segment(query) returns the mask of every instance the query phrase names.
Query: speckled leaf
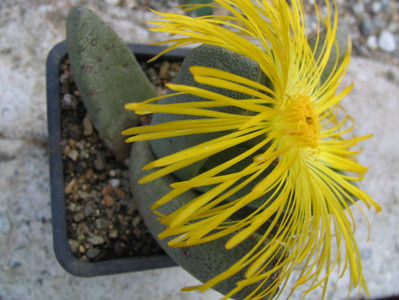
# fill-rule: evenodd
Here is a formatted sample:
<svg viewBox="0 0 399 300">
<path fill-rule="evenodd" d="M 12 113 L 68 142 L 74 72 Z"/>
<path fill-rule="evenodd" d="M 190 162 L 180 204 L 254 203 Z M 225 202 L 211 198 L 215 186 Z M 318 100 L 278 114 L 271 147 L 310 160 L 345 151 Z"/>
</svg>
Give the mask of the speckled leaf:
<svg viewBox="0 0 399 300">
<path fill-rule="evenodd" d="M 170 239 L 158 240 L 157 235 L 165 229 L 165 225 L 161 224 L 157 219 L 155 214 L 150 209 L 153 203 L 171 190 L 170 184 L 175 181 L 173 176 L 166 176 L 146 184 L 138 184 L 137 181 L 151 171 L 143 171 L 142 167 L 154 159 L 148 142 L 137 142 L 133 145 L 130 158 L 129 171 L 131 186 L 131 190 L 134 196 L 134 200 L 148 228 L 163 248 L 177 263 L 194 276 L 201 281 L 204 282 L 224 271 L 249 251 L 255 244 L 256 238 L 246 240 L 232 249 L 226 250 L 224 245 L 231 236 L 224 237 L 204 244 L 190 247 L 180 248 L 171 248 L 166 244 Z M 195 198 L 198 194 L 190 190 L 157 210 L 164 214 L 169 214 Z M 223 294 L 234 288 L 236 282 L 244 278 L 244 272 L 239 272 L 216 286 L 215 289 Z M 243 299 L 256 285 L 248 287 L 236 295 L 233 299 Z"/>
<path fill-rule="evenodd" d="M 73 76 L 80 92 L 84 103 L 96 128 L 105 144 L 113 151 L 119 160 L 123 160 L 128 157 L 130 145 L 125 143 L 120 131 L 138 124 L 138 117 L 124 109 L 124 104 L 129 102 L 140 101 L 156 96 L 156 91 L 143 72 L 135 58 L 126 44 L 101 18 L 88 8 L 82 7 L 74 7 L 69 13 L 67 21 L 67 41 Z"/>
<path fill-rule="evenodd" d="M 174 82 L 180 84 L 199 87 L 212 91 L 237 99 L 249 98 L 248 96 L 234 91 L 212 87 L 195 82 L 189 70 L 189 66 L 206 66 L 216 68 L 246 77 L 254 81 L 265 83 L 266 80 L 259 66 L 255 61 L 222 48 L 214 46 L 202 45 L 192 50 L 184 61 Z M 213 139 L 226 134 L 226 132 L 220 132 L 216 133 L 191 135 L 154 140 L 150 141 L 151 147 L 156 157 L 158 158 L 166 156 L 208 140 Z M 179 180 L 187 180 L 214 166 L 221 164 L 228 158 L 232 158 L 236 154 L 241 153 L 256 143 L 255 139 L 247 143 L 242 144 L 227 150 L 217 155 L 212 156 L 173 173 Z M 192 116 L 188 116 L 169 114 L 155 114 L 151 124 L 157 124 L 172 121 L 190 119 L 195 118 Z M 176 96 L 161 100 L 160 104 L 200 101 L 204 99 L 190 95 L 184 95 L 182 96 Z M 247 114 L 252 113 L 245 110 L 233 107 L 214 108 L 214 110 L 238 114 Z M 248 193 L 259 180 L 257 180 L 245 187 L 240 194 L 236 194 L 229 198 L 229 200 L 235 199 L 244 193 Z M 247 163 L 252 159 L 252 155 L 247 161 L 238 164 L 226 171 L 231 173 L 239 171 L 244 167 L 243 163 Z M 256 207 L 263 201 L 255 201 L 249 205 Z M 201 187 L 198 190 L 203 192 L 211 187 Z"/>
</svg>

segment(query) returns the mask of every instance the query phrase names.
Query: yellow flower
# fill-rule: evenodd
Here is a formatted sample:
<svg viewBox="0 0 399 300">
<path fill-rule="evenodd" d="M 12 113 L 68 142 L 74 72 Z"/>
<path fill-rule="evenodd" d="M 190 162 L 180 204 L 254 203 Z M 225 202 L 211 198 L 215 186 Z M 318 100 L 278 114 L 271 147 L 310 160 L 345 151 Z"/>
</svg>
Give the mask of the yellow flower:
<svg viewBox="0 0 399 300">
<path fill-rule="evenodd" d="M 158 13 L 160 21 L 150 22 L 158 26 L 151 29 L 179 35 L 165 42 L 173 42 L 172 46 L 159 55 L 178 47 L 194 43 L 200 43 L 222 47 L 256 61 L 271 84 L 267 86 L 237 75 L 209 67 L 193 66 L 189 69 L 197 83 L 228 89 L 248 95 L 247 99 L 235 99 L 197 87 L 174 84 L 167 84 L 176 93 L 125 106 L 137 114 L 160 113 L 192 115 L 193 119 L 132 128 L 125 131 L 129 142 L 212 132 L 229 132 L 221 136 L 151 162 L 144 169 L 158 168 L 140 180 L 140 184 L 149 182 L 230 148 L 255 139 L 257 143 L 232 158 L 188 180 L 174 183 L 171 191 L 155 203 L 153 211 L 189 190 L 207 186 L 211 188 L 170 215 L 159 214 L 161 222 L 167 226 L 159 238 L 174 237 L 168 244 L 172 247 L 183 247 L 201 244 L 232 234 L 225 246 L 228 250 L 254 234 L 259 238 L 253 249 L 228 269 L 202 285 L 194 288 L 204 291 L 242 270 L 246 276 L 224 299 L 232 296 L 246 286 L 257 283 L 257 288 L 245 299 L 260 299 L 268 295 L 280 295 L 294 269 L 301 265 L 300 275 L 291 290 L 305 283 L 310 284 L 305 294 L 321 285 L 326 292 L 329 275 L 335 268 L 350 272 L 350 287 L 368 290 L 363 276 L 360 256 L 353 233 L 355 225 L 349 205 L 353 205 L 362 210 L 355 198 L 379 211 L 379 205 L 352 182 L 362 180 L 367 169 L 356 161 L 355 156 L 359 152 L 350 149 L 370 136 L 356 137 L 347 135 L 353 128 L 353 120 L 338 103 L 350 92 L 352 84 L 338 92 L 338 87 L 348 67 L 350 54 L 350 40 L 341 63 L 338 54 L 329 71 L 325 73 L 332 51 L 339 51 L 336 35 L 338 20 L 336 3 L 325 2 L 326 16 L 322 17 L 317 5 L 318 31 L 314 46 L 309 43 L 302 1 L 290 0 L 291 4 L 281 0 L 215 0 L 216 4 L 230 11 L 228 16 L 215 15 L 195 18 L 169 13 Z M 168 104 L 153 104 L 160 98 L 185 94 L 199 96 L 205 101 Z M 243 219 L 230 219 L 237 211 L 258 199 L 262 199 L 261 205 Z M 259 180 L 250 192 L 232 201 L 224 201 L 255 180 Z M 252 113 L 236 114 L 212 109 L 224 106 L 236 107 Z M 237 172 L 223 172 L 251 156 L 252 162 Z M 275 278 L 269 286 L 264 286 L 272 274 Z M 319 37 L 323 27 L 325 38 Z M 332 247 L 337 249 L 333 256 Z M 340 121 L 339 115 L 345 115 Z"/>
</svg>

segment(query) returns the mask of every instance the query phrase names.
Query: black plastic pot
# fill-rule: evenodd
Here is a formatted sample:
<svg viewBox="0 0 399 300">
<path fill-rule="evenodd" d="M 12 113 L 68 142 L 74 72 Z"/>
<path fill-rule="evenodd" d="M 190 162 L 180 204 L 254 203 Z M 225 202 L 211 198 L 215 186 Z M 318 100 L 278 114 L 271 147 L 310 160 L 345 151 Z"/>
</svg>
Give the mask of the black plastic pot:
<svg viewBox="0 0 399 300">
<path fill-rule="evenodd" d="M 64 183 L 62 157 L 61 136 L 61 112 L 59 74 L 61 62 L 67 54 L 67 46 L 65 41 L 56 45 L 50 52 L 47 58 L 46 67 L 47 103 L 48 126 L 49 142 L 48 140 L 50 167 L 51 207 L 52 211 L 53 243 L 55 254 L 58 261 L 64 269 L 73 275 L 87 277 L 160 268 L 175 266 L 176 264 L 169 256 L 165 255 L 119 259 L 97 262 L 84 262 L 74 256 L 68 243 L 66 219 L 66 210 L 64 192 Z M 163 47 L 132 44 L 128 45 L 138 60 L 147 60 L 164 49 Z M 166 60 L 173 61 L 182 60 L 187 54 L 186 50 L 178 49 L 163 56 Z"/>
</svg>

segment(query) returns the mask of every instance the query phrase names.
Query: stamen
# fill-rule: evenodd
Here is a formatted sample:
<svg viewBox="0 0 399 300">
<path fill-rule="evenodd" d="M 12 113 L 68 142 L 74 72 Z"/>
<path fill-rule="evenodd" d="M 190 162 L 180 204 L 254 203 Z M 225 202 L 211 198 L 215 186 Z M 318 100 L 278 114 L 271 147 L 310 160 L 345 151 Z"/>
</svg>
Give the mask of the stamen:
<svg viewBox="0 0 399 300">
<path fill-rule="evenodd" d="M 319 143 L 319 120 L 314 110 L 312 102 L 309 96 L 305 95 L 294 95 L 288 104 L 284 114 L 283 124 L 292 140 L 293 144 L 298 147 L 310 147 L 314 149 L 318 147 Z"/>
</svg>

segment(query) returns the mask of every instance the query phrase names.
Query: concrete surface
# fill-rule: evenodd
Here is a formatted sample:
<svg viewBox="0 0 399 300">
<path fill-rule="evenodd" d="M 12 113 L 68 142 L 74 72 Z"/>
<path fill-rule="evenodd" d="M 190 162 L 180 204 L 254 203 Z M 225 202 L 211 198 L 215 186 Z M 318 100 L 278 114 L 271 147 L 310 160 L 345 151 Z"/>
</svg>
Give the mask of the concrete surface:
<svg viewBox="0 0 399 300">
<path fill-rule="evenodd" d="M 180 288 L 187 285 L 196 284 L 196 280 L 179 267 L 166 269 L 86 279 L 73 277 L 65 272 L 56 261 L 52 249 L 48 159 L 45 142 L 47 134 L 46 116 L 45 73 L 44 65 L 47 53 L 53 45 L 64 39 L 65 18 L 69 8 L 77 4 L 88 4 L 107 20 L 127 41 L 146 43 L 164 38 L 160 34 L 148 33 L 142 21 L 150 19 L 151 14 L 140 7 L 133 9 L 140 1 L 124 1 L 130 5 L 127 9 L 114 5 L 115 1 L 84 1 L 62 0 L 14 1 L 0 0 L 0 257 L 0 299 L 134 299 L 218 299 L 217 293 L 211 291 L 205 294 L 193 293 L 180 293 Z M 348 77 L 345 81 L 355 81 L 355 88 L 344 103 L 357 121 L 356 134 L 374 133 L 375 137 L 364 143 L 364 151 L 359 158 L 362 163 L 370 167 L 370 171 L 360 186 L 384 207 L 380 214 L 368 213 L 372 225 L 371 240 L 367 243 L 367 223 L 356 213 L 358 228 L 356 234 L 363 259 L 364 274 L 368 282 L 372 298 L 399 294 L 399 233 L 397 229 L 399 210 L 399 138 L 398 134 L 399 122 L 399 68 L 359 58 L 353 58 Z M 336 287 L 332 286 L 328 293 L 328 299 L 345 299 L 347 290 L 346 280 L 341 280 Z M 320 299 L 317 290 L 309 299 Z M 163 1 L 154 1 L 161 6 Z"/>
</svg>

